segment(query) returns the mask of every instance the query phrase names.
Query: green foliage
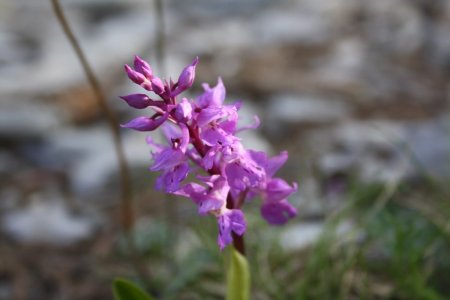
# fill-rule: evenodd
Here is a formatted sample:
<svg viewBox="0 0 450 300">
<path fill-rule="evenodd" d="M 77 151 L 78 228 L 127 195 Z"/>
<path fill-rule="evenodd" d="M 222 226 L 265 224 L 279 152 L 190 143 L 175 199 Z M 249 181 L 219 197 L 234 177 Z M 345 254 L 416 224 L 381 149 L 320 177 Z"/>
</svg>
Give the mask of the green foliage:
<svg viewBox="0 0 450 300">
<path fill-rule="evenodd" d="M 369 184 L 354 181 L 338 211 L 335 211 L 326 218 L 322 233 L 315 243 L 295 251 L 283 249 L 279 239 L 285 227 L 269 227 L 259 216 L 258 202 L 250 203 L 247 212 L 249 230 L 246 234 L 246 244 L 249 272 L 252 276 L 251 299 L 272 299 L 276 300 L 293 299 L 405 299 L 427 299 L 432 300 L 449 299 L 450 289 L 448 282 L 450 275 L 450 236 L 448 226 L 450 218 L 450 209 L 445 196 L 435 185 L 427 184 L 415 185 L 401 184 L 397 185 Z M 232 293 L 246 290 L 241 287 L 232 287 L 231 283 L 240 284 L 243 280 L 230 277 L 233 272 L 241 276 L 245 273 L 230 270 L 226 279 L 225 264 L 232 267 L 231 260 L 224 261 L 225 254 L 218 250 L 216 242 L 217 228 L 214 218 L 191 219 L 183 225 L 183 231 L 178 234 L 178 241 L 174 241 L 175 247 L 174 256 L 169 258 L 172 268 L 167 262 L 168 258 L 163 246 L 167 228 L 153 225 L 147 230 L 142 230 L 139 252 L 145 255 L 145 261 L 154 276 L 141 281 L 151 293 L 164 300 L 183 299 L 241 299 Z M 189 235 L 196 237 L 196 244 L 185 243 Z M 234 267 L 239 270 L 239 264 Z"/>
<path fill-rule="evenodd" d="M 347 206 L 336 216 L 328 221 L 328 225 L 321 238 L 308 254 L 307 262 L 295 294 L 295 299 L 348 299 L 352 298 L 365 299 L 428 299 L 432 300 L 447 299 L 443 292 L 445 287 L 432 282 L 436 270 L 442 266 L 442 262 L 449 250 L 448 236 L 443 229 L 420 209 L 422 202 L 411 202 L 414 201 L 425 201 L 416 193 L 410 202 L 404 201 L 410 197 L 411 187 L 405 186 L 392 187 L 375 184 L 367 186 L 360 184 L 351 191 L 352 198 Z M 338 225 L 349 220 L 353 222 L 353 229 L 345 233 L 339 233 Z M 437 207 L 436 203 L 427 202 L 425 207 Z M 438 211 L 448 216 L 448 212 Z"/>
<path fill-rule="evenodd" d="M 113 292 L 115 300 L 153 300 L 153 298 L 140 288 L 131 282 L 121 278 L 119 278 L 114 280 L 113 287 Z"/>
<path fill-rule="evenodd" d="M 166 299 L 177 299 L 177 294 L 186 289 L 188 289 L 194 285 L 195 285 L 199 278 L 202 278 L 207 271 L 207 267 L 212 263 L 216 263 L 218 262 L 213 262 L 211 256 L 207 251 L 200 250 L 190 254 L 186 259 L 181 262 L 182 267 L 173 277 L 173 278 L 167 286 L 164 293 Z"/>
</svg>

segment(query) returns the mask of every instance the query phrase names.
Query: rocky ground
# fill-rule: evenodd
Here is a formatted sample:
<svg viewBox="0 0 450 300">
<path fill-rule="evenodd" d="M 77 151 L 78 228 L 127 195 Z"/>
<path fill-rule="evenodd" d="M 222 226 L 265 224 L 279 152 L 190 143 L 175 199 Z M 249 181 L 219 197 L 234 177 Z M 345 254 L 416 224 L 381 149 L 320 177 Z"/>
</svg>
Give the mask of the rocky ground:
<svg viewBox="0 0 450 300">
<path fill-rule="evenodd" d="M 291 180 L 300 180 L 300 191 L 292 201 L 300 208 L 300 219 L 285 231 L 284 247 L 304 247 L 312 243 L 321 231 L 321 220 L 343 200 L 339 196 L 352 176 L 366 182 L 389 183 L 416 180 L 426 173 L 443 178 L 450 176 L 449 110 L 450 80 L 450 1 L 368 0 L 261 0 L 165 1 L 166 31 L 165 65 L 156 65 L 174 77 L 196 55 L 200 56 L 196 85 L 199 92 L 201 82 L 214 83 L 219 75 L 223 78 L 230 100 L 243 99 L 243 118 L 249 121 L 254 114 L 259 115 L 262 125 L 258 131 L 246 133 L 245 140 L 249 147 L 276 153 L 284 148 L 290 151 L 289 163 L 282 172 Z M 1 228 L 0 299 L 108 299 L 110 279 L 125 268 L 108 256 L 116 241 L 119 227 L 118 170 L 110 133 L 80 66 L 52 12 L 50 1 L 0 1 L 0 214 Z M 122 122 L 131 118 L 130 112 L 117 97 L 137 89 L 125 80 L 121 65 L 131 61 L 135 53 L 155 63 L 157 25 L 152 1 L 82 0 L 62 1 L 70 22 L 107 94 L 109 103 Z M 160 214 L 164 208 L 159 195 L 152 191 L 152 177 L 147 171 L 149 151 L 141 134 L 123 130 L 123 138 L 129 163 L 133 171 L 138 217 L 144 218 Z"/>
</svg>

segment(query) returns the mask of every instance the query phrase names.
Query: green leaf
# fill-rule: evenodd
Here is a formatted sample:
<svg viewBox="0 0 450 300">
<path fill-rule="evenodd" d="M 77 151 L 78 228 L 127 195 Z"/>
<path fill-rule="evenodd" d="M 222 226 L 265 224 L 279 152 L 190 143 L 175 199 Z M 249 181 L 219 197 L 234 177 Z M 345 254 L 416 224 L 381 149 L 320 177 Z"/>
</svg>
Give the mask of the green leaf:
<svg viewBox="0 0 450 300">
<path fill-rule="evenodd" d="M 127 280 L 120 278 L 114 279 L 113 288 L 113 292 L 115 300 L 154 300 L 154 298 L 149 295 L 144 291 L 133 283 Z"/>
<path fill-rule="evenodd" d="M 227 293 L 226 300 L 246 300 L 250 299 L 250 275 L 248 263 L 245 257 L 233 248 L 235 247 L 231 247 L 231 260 L 227 276 Z"/>
</svg>

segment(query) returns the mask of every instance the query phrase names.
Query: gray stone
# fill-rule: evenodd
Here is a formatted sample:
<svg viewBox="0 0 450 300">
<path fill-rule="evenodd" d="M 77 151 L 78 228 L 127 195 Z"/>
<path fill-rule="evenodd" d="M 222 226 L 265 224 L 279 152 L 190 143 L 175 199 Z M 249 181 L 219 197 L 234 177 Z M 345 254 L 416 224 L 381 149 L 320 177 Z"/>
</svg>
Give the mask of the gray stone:
<svg viewBox="0 0 450 300">
<path fill-rule="evenodd" d="M 351 122 L 343 124 L 335 129 L 330 137 L 331 145 L 331 151 L 321 157 L 318 165 L 325 174 L 348 173 L 356 172 L 358 178 L 363 181 L 394 181 L 404 179 L 410 172 L 411 164 L 398 148 L 395 143 L 399 138 L 404 139 L 404 130 L 401 125 L 385 121 L 374 121 L 370 122 Z"/>
<path fill-rule="evenodd" d="M 349 122 L 341 125 L 333 130 L 329 136 L 322 134 L 310 139 L 311 144 L 319 140 L 327 140 L 319 148 L 326 149 L 324 154 L 320 156 L 319 163 L 320 170 L 326 175 L 339 174 L 349 174 L 354 173 L 361 180 L 371 182 L 375 181 L 386 182 L 393 182 L 423 175 L 423 171 L 439 176 L 448 176 L 450 172 L 450 146 L 447 142 L 450 135 L 449 124 L 445 119 L 414 122 L 395 122 L 383 121 Z"/>
<path fill-rule="evenodd" d="M 367 63 L 367 50 L 364 44 L 360 39 L 354 38 L 346 38 L 348 39 L 343 39 L 335 43 L 331 48 L 327 56 L 322 59 L 313 72 L 312 76 L 316 77 L 319 82 L 323 82 L 329 85 L 337 85 L 354 84 L 361 80 L 360 77 Z"/>
<path fill-rule="evenodd" d="M 168 1 L 168 5 L 173 11 L 177 13 L 177 18 L 182 18 L 205 19 L 211 18 L 216 19 L 225 16 L 232 16 L 236 15 L 241 16 L 249 16 L 253 14 L 255 10 L 259 10 L 272 2 L 268 0 L 249 0 L 244 2 L 237 0 L 218 0 L 214 1 L 194 0 L 174 1 Z"/>
<path fill-rule="evenodd" d="M 433 24 L 430 32 L 428 38 L 429 43 L 426 48 L 429 61 L 436 68 L 441 70 L 446 71 L 450 68 L 450 19 L 446 22 L 441 22 Z"/>
<path fill-rule="evenodd" d="M 312 222 L 310 223 L 300 223 L 287 227 L 282 234 L 280 242 L 283 248 L 290 251 L 301 250 L 311 246 L 318 240 L 324 229 L 324 224 L 321 222 Z"/>
<path fill-rule="evenodd" d="M 346 103 L 341 100 L 312 95 L 288 94 L 279 94 L 271 97 L 267 107 L 268 117 L 272 121 L 277 122 L 297 124 L 306 123 L 310 123 L 317 124 L 334 122 L 346 118 L 350 113 L 351 109 Z"/>
<path fill-rule="evenodd" d="M 288 226 L 284 229 L 280 240 L 282 247 L 288 251 L 301 251 L 313 246 L 325 232 L 325 230 L 331 230 L 330 228 L 326 228 L 324 222 L 301 222 L 294 225 Z M 340 223 L 337 227 L 332 229 L 335 236 L 339 238 L 339 243 L 347 242 L 356 238 L 361 234 L 358 233 L 352 234 L 352 230 L 354 230 L 354 226 L 351 221 L 346 220 Z"/>
<path fill-rule="evenodd" d="M 443 117 L 438 119 L 412 123 L 406 125 L 405 142 L 406 140 L 405 151 L 410 151 L 410 159 L 416 166 L 417 175 L 423 175 L 422 172 L 424 171 L 435 176 L 450 177 L 450 143 L 448 142 L 450 135 L 450 123 L 448 120 L 448 116 L 444 115 Z"/>
<path fill-rule="evenodd" d="M 416 6 L 412 5 L 410 1 L 398 0 L 386 0 L 376 1 L 364 0 L 364 12 L 367 16 L 367 20 L 365 26 L 369 40 L 382 51 L 390 51 L 399 54 L 410 54 L 416 51 L 423 45 L 424 39 L 424 27 L 423 20 Z"/>
<path fill-rule="evenodd" d="M 17 140 L 22 140 L 32 138 L 41 138 L 57 127 L 61 125 L 64 120 L 64 116 L 60 113 L 56 107 L 34 101 L 23 99 L 13 95 L 3 95 L 3 100 L 0 105 L 0 139 Z"/>
<path fill-rule="evenodd" d="M 297 42 L 305 44 L 312 44 L 323 43 L 329 36 L 329 32 L 326 27 L 326 22 L 318 16 L 307 12 L 274 9 L 265 11 L 258 15 L 252 23 L 253 35 L 259 38 L 255 41 L 260 44 L 265 44 L 290 43 Z"/>
<path fill-rule="evenodd" d="M 238 137 L 242 139 L 242 143 L 245 148 L 259 151 L 263 151 L 269 154 L 274 154 L 273 148 L 267 140 L 261 135 L 261 131 L 259 127 L 255 129 L 244 130 L 238 133 Z M 238 128 L 242 128 L 256 123 L 255 116 L 259 119 L 259 122 L 263 122 L 267 120 L 262 119 L 264 116 L 261 109 L 253 103 L 249 101 L 243 101 L 241 108 L 239 111 L 239 117 Z"/>
<path fill-rule="evenodd" d="M 8 62 L 5 68 L 0 68 L 0 90 L 10 93 L 41 93 L 45 94 L 49 91 L 59 91 L 86 81 L 85 76 L 73 50 L 58 24 L 50 6 L 38 6 L 38 10 L 33 10 L 33 5 L 22 5 L 23 9 L 14 11 L 14 19 L 8 19 L 6 25 L 15 31 L 5 38 L 9 43 L 5 45 L 5 52 L 0 53 L 0 58 Z M 120 73 L 122 64 L 132 59 L 133 54 L 139 54 L 151 44 L 155 30 L 150 9 L 135 11 L 131 14 L 123 13 L 92 25 L 84 16 L 90 6 L 86 3 L 84 8 L 81 2 L 75 2 L 82 7 L 71 5 L 63 5 L 71 25 L 90 63 L 100 78 L 111 79 L 111 66 L 121 66 L 115 70 Z M 14 41 L 29 37 L 31 43 L 36 46 L 34 58 L 19 60 L 13 58 L 30 46 L 26 43 L 18 43 Z M 29 25 L 25 28 L 13 26 L 22 23 Z M 36 32 L 35 36 L 28 33 L 30 29 Z M 141 6 L 137 3 L 133 6 L 138 10 Z M 41 20 L 39 23 L 30 20 Z"/>
<path fill-rule="evenodd" d="M 108 129 L 104 126 L 97 126 L 87 130 L 66 129 L 54 134 L 49 141 L 49 148 L 51 149 L 48 154 L 57 157 L 65 156 L 66 163 L 69 167 L 67 169 L 74 191 L 82 194 L 100 192 L 105 188 L 112 178 L 117 178 L 119 174 L 118 162 L 113 145 L 112 137 Z M 145 135 L 134 133 L 128 133 L 123 135 L 123 143 L 127 160 L 131 168 L 136 167 L 140 167 L 148 165 L 150 161 L 150 147 L 146 145 L 145 139 Z"/>
<path fill-rule="evenodd" d="M 3 217 L 2 228 L 10 237 L 24 244 L 43 244 L 55 246 L 68 246 L 88 238 L 94 233 L 94 224 L 89 218 L 72 215 L 60 199 L 49 200 L 35 197 L 29 206 L 11 211 L 8 211 Z"/>
</svg>

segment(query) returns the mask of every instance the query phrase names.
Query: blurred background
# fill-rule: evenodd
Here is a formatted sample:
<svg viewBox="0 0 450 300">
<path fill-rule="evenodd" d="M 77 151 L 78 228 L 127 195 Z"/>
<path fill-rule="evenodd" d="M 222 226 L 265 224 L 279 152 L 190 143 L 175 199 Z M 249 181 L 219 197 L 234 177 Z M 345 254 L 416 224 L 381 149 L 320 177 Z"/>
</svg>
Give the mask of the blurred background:
<svg viewBox="0 0 450 300">
<path fill-rule="evenodd" d="M 299 192 L 289 199 L 299 210 L 299 216 L 284 227 L 269 227 L 259 216 L 259 202 L 249 203 L 245 209 L 249 223 L 246 244 L 252 271 L 252 299 L 450 299 L 450 165 L 450 0 L 246 0 L 163 0 L 164 27 L 157 24 L 161 12 L 152 0 L 61 0 L 62 7 L 121 124 L 138 115 L 117 97 L 143 91 L 128 81 L 122 67 L 137 54 L 150 62 L 156 73 L 177 79 L 182 68 L 198 55 L 200 59 L 192 97 L 201 91 L 201 82 L 215 83 L 219 75 L 225 83 L 228 101 L 243 100 L 242 119 L 247 124 L 255 114 L 261 118 L 261 128 L 241 135 L 247 147 L 275 154 L 286 148 L 291 156 L 280 174 L 291 181 L 299 181 Z M 215 243 L 217 231 L 213 218 L 200 218 L 190 201 L 157 193 L 153 188 L 156 175 L 148 171 L 150 156 L 144 133 L 120 130 L 133 180 L 135 223 L 131 236 L 135 248 L 131 251 L 121 230 L 119 169 L 109 128 L 75 54 L 54 15 L 50 0 L 0 0 L 0 299 L 112 299 L 111 282 L 117 275 L 133 279 L 159 299 L 222 299 L 224 295 L 224 260 Z"/>
</svg>

